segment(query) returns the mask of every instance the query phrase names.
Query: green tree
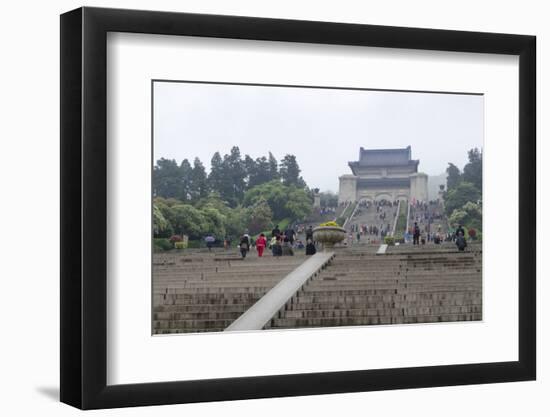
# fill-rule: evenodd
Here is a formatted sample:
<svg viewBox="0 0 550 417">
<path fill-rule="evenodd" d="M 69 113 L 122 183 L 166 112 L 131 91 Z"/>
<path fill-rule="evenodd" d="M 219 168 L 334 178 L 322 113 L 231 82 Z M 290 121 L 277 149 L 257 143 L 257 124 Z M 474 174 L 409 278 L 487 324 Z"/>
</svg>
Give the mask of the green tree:
<svg viewBox="0 0 550 417">
<path fill-rule="evenodd" d="M 479 190 L 472 183 L 466 182 L 461 182 L 454 188 L 450 190 L 446 193 L 445 200 L 445 209 L 446 213 L 450 216 L 454 210 L 462 208 L 466 203 L 470 202 L 477 203 L 481 198 L 481 194 Z"/>
<path fill-rule="evenodd" d="M 226 218 L 218 209 L 210 205 L 208 205 L 199 211 L 203 216 L 205 220 L 204 229 L 204 234 L 211 233 L 215 237 L 219 239 L 225 237 L 226 233 Z"/>
<path fill-rule="evenodd" d="M 243 160 L 242 160 L 239 148 L 235 146 L 231 150 L 230 154 L 225 154 L 223 161 L 224 184 L 221 190 L 219 190 L 223 198 L 228 201 L 231 207 L 237 206 L 242 200 L 246 186 L 246 172 Z"/>
<path fill-rule="evenodd" d="M 262 200 L 266 201 L 271 209 L 274 217 L 277 219 L 281 219 L 286 217 L 286 212 L 285 203 L 286 205 L 288 187 L 284 186 L 280 181 L 276 180 L 252 188 L 246 192 L 243 202 L 244 207 L 252 206 Z"/>
<path fill-rule="evenodd" d="M 157 162 L 153 169 L 153 177 L 152 181 L 153 185 L 153 192 L 155 196 L 160 196 L 168 198 L 173 197 L 175 198 L 180 196 L 181 186 L 181 174 L 176 161 L 162 158 L 157 161 Z"/>
<path fill-rule="evenodd" d="M 229 211 L 226 217 L 226 235 L 231 239 L 235 239 L 239 237 L 243 234 L 245 229 L 248 227 L 248 223 L 250 216 L 250 209 L 245 208 L 241 206 L 237 206 Z"/>
<path fill-rule="evenodd" d="M 180 173 L 179 174 L 179 192 L 177 198 L 183 201 L 186 201 L 192 198 L 192 183 L 193 169 L 190 163 L 186 158 L 181 163 L 179 169 Z"/>
<path fill-rule="evenodd" d="M 198 157 L 195 158 L 193 167 L 190 173 L 190 183 L 189 192 L 193 200 L 197 200 L 206 197 L 208 194 L 208 181 L 206 171 L 204 166 Z"/>
<path fill-rule="evenodd" d="M 164 216 L 162 212 L 156 204 L 153 204 L 153 233 L 154 237 L 169 237 L 173 233 L 171 225 L 167 219 Z"/>
<path fill-rule="evenodd" d="M 247 168 L 248 176 L 248 181 L 247 185 L 249 189 L 250 188 L 271 181 L 270 168 L 270 164 L 266 157 L 260 157 L 255 160 L 248 163 L 251 168 Z M 250 158 L 248 154 L 246 158 Z"/>
<path fill-rule="evenodd" d="M 248 188 L 250 185 L 250 178 L 254 176 L 256 171 L 256 164 L 254 159 L 248 155 L 245 155 L 243 162 L 243 164 L 246 174 L 246 184 Z"/>
<path fill-rule="evenodd" d="M 207 228 L 208 226 L 206 219 L 200 211 L 191 205 L 187 204 L 178 204 L 171 207 L 171 215 L 172 219 L 171 223 L 175 233 L 188 235 L 190 239 L 201 239 L 204 233 L 208 232 Z"/>
<path fill-rule="evenodd" d="M 313 206 L 313 198 L 304 188 L 300 188 L 291 186 L 288 191 L 288 196 L 287 200 L 285 204 L 285 208 L 287 215 L 286 217 L 290 217 L 297 220 L 304 220 L 307 216 L 311 214 Z"/>
<path fill-rule="evenodd" d="M 482 210 L 480 205 L 473 202 L 468 202 L 463 206 L 459 209 L 455 209 L 448 219 L 451 225 L 455 226 L 460 224 L 468 228 L 473 228 L 479 231 L 482 231 Z"/>
<path fill-rule="evenodd" d="M 221 157 L 219 152 L 215 152 L 211 160 L 211 169 L 208 178 L 209 185 L 211 190 L 218 193 L 222 199 L 222 192 L 225 186 L 224 175 L 224 169 L 222 157 Z"/>
<path fill-rule="evenodd" d="M 268 175 L 269 181 L 271 181 L 279 179 L 278 163 L 277 160 L 271 152 L 269 152 L 268 159 Z"/>
<path fill-rule="evenodd" d="M 457 166 L 451 163 L 449 163 L 447 169 L 446 168 L 447 176 L 447 191 L 448 191 L 456 187 L 461 181 L 462 180 L 460 170 Z"/>
<path fill-rule="evenodd" d="M 477 147 L 468 151 L 468 157 L 469 161 L 464 167 L 462 176 L 463 180 L 474 184 L 481 192 L 482 188 L 482 153 Z"/>
<path fill-rule="evenodd" d="M 251 207 L 249 212 L 248 227 L 250 234 L 256 234 L 267 229 L 271 225 L 273 213 L 272 213 L 271 209 L 266 201 L 261 199 Z"/>
<path fill-rule="evenodd" d="M 300 174 L 301 171 L 294 155 L 287 154 L 282 160 L 280 164 L 280 176 L 284 185 L 294 185 L 300 187 L 304 187 L 305 183 Z"/>
<path fill-rule="evenodd" d="M 276 180 L 252 188 L 246 192 L 243 204 L 246 206 L 252 206 L 262 200 L 266 201 L 272 211 L 274 218 L 279 220 L 288 217 L 295 219 L 301 219 L 311 212 L 312 208 L 312 199 L 305 189 L 292 186 L 287 186 Z"/>
</svg>

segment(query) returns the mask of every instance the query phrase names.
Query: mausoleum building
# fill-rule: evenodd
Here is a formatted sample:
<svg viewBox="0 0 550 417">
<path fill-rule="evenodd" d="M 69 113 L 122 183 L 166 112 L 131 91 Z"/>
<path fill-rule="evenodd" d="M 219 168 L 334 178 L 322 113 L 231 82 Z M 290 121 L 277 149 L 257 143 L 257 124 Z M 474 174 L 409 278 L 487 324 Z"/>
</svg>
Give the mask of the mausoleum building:
<svg viewBox="0 0 550 417">
<path fill-rule="evenodd" d="M 402 200 L 412 201 L 428 201 L 428 175 L 418 172 L 419 160 L 411 160 L 411 146 L 406 148 L 394 149 L 365 149 L 361 147 L 359 153 L 359 160 L 348 163 L 352 173 L 339 177 L 339 203 L 362 201 L 378 201 L 385 200 L 389 201 Z"/>
</svg>

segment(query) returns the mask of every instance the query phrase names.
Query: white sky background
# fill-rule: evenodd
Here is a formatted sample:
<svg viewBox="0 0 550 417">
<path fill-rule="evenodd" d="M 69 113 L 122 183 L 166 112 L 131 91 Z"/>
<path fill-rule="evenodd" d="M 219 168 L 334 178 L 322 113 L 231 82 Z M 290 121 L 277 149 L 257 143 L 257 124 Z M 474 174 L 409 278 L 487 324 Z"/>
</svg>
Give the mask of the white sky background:
<svg viewBox="0 0 550 417">
<path fill-rule="evenodd" d="M 352 173 L 347 163 L 358 159 L 360 147 L 371 149 L 412 147 L 412 159 L 420 159 L 419 170 L 433 176 L 444 172 L 449 161 L 461 169 L 467 161 L 467 150 L 476 147 L 483 148 L 483 96 L 471 95 L 343 90 L 180 83 L 176 82 L 154 82 L 154 161 L 161 158 L 174 159 L 179 163 L 186 158 L 192 163 L 195 157 L 199 157 L 209 173 L 211 156 L 218 150 L 223 157 L 235 145 L 239 147 L 242 155 L 248 154 L 254 159 L 272 152 L 279 162 L 288 153 L 296 155 L 304 179 L 309 187 L 338 192 L 338 176 Z"/>
</svg>

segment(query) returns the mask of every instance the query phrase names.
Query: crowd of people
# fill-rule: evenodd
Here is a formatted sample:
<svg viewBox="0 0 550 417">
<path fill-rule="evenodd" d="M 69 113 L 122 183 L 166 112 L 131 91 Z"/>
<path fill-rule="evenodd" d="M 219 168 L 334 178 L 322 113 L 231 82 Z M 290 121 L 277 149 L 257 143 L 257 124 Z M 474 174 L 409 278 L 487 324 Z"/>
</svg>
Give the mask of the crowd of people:
<svg viewBox="0 0 550 417">
<path fill-rule="evenodd" d="M 404 232 L 403 241 L 415 245 L 423 245 L 430 242 L 437 244 L 445 242 L 454 242 L 461 252 L 467 247 L 467 239 L 476 240 L 476 229 L 471 229 L 466 232 L 461 224 L 456 230 L 442 231 L 441 222 L 444 220 L 440 203 L 436 200 L 425 202 L 417 201 L 411 204 L 411 214 L 410 219 L 413 224 Z M 243 260 L 253 248 L 259 257 L 263 257 L 267 249 L 274 257 L 293 256 L 296 250 L 305 250 L 305 255 L 312 255 L 316 253 L 316 246 L 313 240 L 313 227 L 302 223 L 296 223 L 281 230 L 276 224 L 268 237 L 263 232 L 255 239 L 251 237 L 247 231 L 239 238 L 238 247 Z M 355 223 L 348 226 L 348 235 L 343 245 L 349 245 L 361 242 L 364 238 L 367 243 L 380 243 L 390 234 L 391 224 L 384 222 L 389 208 L 396 208 L 399 204 L 399 200 L 391 201 L 384 200 L 372 202 L 363 200 L 359 202 L 357 210 L 368 209 L 374 205 L 380 223 L 366 224 Z M 207 248 L 211 250 L 216 240 L 211 234 L 205 238 Z M 231 249 L 231 241 L 227 236 L 224 240 L 224 249 Z M 334 213 L 335 209 L 326 207 L 323 214 Z M 436 230 L 431 230 L 435 220 L 440 220 L 436 226 Z M 302 239 L 297 237 L 306 236 Z"/>
<path fill-rule="evenodd" d="M 305 250 L 305 255 L 312 255 L 316 253 L 316 248 L 313 239 L 312 225 L 307 228 L 303 225 L 298 225 L 294 227 L 290 226 L 284 230 L 280 230 L 276 224 L 269 237 L 262 232 L 257 239 L 253 239 L 246 230 L 240 239 L 238 247 L 242 258 L 246 258 L 251 249 L 255 249 L 259 257 L 263 257 L 265 250 L 271 250 L 273 257 L 288 256 L 293 256 L 295 250 Z M 306 243 L 297 238 L 299 234 L 305 233 L 306 239 Z M 223 245 L 227 249 L 231 247 L 231 242 L 227 238 Z"/>
</svg>

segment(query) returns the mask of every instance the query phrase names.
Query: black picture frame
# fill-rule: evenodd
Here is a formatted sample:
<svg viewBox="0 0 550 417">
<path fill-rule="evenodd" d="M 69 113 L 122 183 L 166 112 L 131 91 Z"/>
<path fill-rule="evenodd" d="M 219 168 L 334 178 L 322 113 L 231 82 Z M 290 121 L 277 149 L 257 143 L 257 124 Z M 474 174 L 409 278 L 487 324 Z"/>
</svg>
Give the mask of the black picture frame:
<svg viewBox="0 0 550 417">
<path fill-rule="evenodd" d="M 61 350 L 61 401 L 82 409 L 90 409 L 290 396 L 534 380 L 536 376 L 536 192 L 536 40 L 533 36 L 441 30 L 227 16 L 95 8 L 83 7 L 61 15 L 61 282 L 60 290 Z M 108 32 L 122 32 L 328 44 L 517 55 L 519 59 L 519 229 L 516 234 L 519 241 L 519 361 L 369 370 L 263 376 L 107 386 L 107 273 L 106 262 L 107 216 L 107 96 L 106 49 Z"/>
</svg>

